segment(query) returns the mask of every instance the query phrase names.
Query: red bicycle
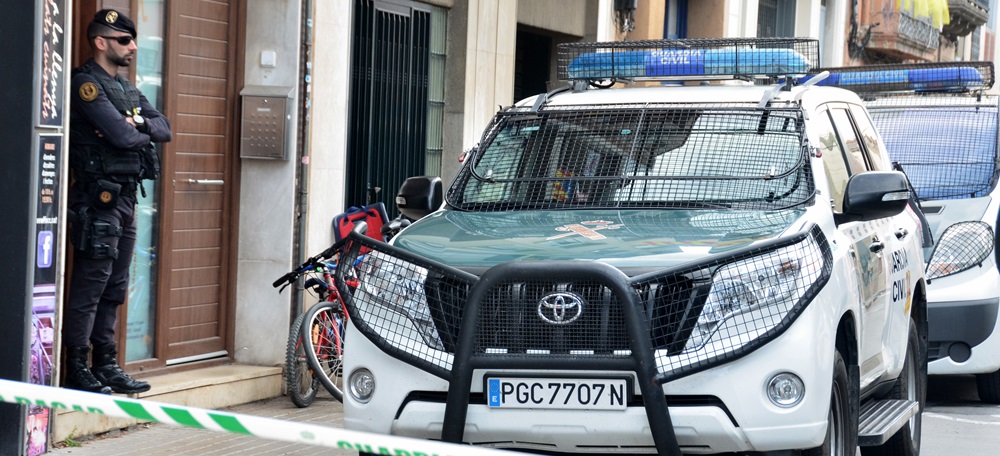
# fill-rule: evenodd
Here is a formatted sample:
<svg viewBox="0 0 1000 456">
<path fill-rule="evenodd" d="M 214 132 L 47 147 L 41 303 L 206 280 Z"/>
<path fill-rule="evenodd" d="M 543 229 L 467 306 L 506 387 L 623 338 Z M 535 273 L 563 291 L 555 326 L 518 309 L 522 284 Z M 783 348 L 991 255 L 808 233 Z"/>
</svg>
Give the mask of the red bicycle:
<svg viewBox="0 0 1000 456">
<path fill-rule="evenodd" d="M 320 383 L 337 400 L 343 401 L 343 361 L 345 330 L 349 317 L 335 285 L 334 276 L 344 239 L 350 230 L 358 229 L 373 237 L 386 240 L 403 228 L 409 225 L 409 221 L 401 216 L 389 222 L 385 221 L 384 209 L 380 204 L 372 208 L 349 211 L 335 218 L 339 240 L 329 248 L 305 262 L 273 283 L 274 288 L 281 286 L 279 292 L 302 277 L 306 277 L 303 288 L 310 291 L 318 301 L 297 318 L 291 327 L 286 352 L 285 379 L 289 397 L 297 407 L 307 407 L 314 401 Z M 358 285 L 358 279 L 349 276 L 344 280 L 347 286 L 353 288 Z"/>
<path fill-rule="evenodd" d="M 310 258 L 297 268 L 276 281 L 273 285 L 284 288 L 304 277 L 303 288 L 311 292 L 318 301 L 295 320 L 290 329 L 286 352 L 285 379 L 289 397 L 297 407 L 307 407 L 314 401 L 320 383 L 335 399 L 342 400 L 342 384 L 341 367 L 343 351 L 343 329 L 348 317 L 346 311 L 340 302 L 340 296 L 334 284 L 333 272 L 337 266 L 340 244 L 339 242 L 322 253 Z"/>
</svg>

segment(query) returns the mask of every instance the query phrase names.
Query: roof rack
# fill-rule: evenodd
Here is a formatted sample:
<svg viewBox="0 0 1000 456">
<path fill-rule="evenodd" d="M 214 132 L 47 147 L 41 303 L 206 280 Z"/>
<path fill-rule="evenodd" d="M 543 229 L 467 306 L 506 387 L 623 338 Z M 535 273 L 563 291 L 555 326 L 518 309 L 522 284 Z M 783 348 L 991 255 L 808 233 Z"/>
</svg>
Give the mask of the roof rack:
<svg viewBox="0 0 1000 456">
<path fill-rule="evenodd" d="M 902 92 L 930 93 L 937 92 L 958 93 L 984 91 L 992 87 L 994 83 L 994 63 L 987 61 L 973 62 L 943 62 L 908 64 L 872 65 L 854 67 L 820 68 L 812 71 L 816 73 L 829 70 L 830 76 L 816 84 L 822 86 L 835 86 L 851 90 L 863 94 Z"/>
<path fill-rule="evenodd" d="M 594 82 L 600 81 L 740 79 L 749 80 L 807 74 L 818 60 L 818 41 L 810 38 L 718 38 L 714 39 L 692 39 L 573 43 L 563 43 L 558 46 L 558 76 L 561 80 Z"/>
</svg>

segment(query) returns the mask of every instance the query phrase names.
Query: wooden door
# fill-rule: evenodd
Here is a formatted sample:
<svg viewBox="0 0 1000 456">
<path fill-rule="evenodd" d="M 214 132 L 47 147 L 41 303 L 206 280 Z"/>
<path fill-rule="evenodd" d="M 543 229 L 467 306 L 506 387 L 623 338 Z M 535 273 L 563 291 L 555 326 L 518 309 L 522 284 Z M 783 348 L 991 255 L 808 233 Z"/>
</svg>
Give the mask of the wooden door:
<svg viewBox="0 0 1000 456">
<path fill-rule="evenodd" d="M 229 266 L 232 247 L 230 233 L 235 233 L 232 189 L 236 188 L 234 148 L 238 53 L 236 35 L 239 17 L 237 0 L 175 0 L 168 3 L 166 89 L 167 113 L 173 125 L 173 141 L 165 148 L 163 169 L 163 215 L 157 335 L 158 358 L 170 365 L 229 355 L 231 310 L 229 284 L 233 283 Z"/>
</svg>

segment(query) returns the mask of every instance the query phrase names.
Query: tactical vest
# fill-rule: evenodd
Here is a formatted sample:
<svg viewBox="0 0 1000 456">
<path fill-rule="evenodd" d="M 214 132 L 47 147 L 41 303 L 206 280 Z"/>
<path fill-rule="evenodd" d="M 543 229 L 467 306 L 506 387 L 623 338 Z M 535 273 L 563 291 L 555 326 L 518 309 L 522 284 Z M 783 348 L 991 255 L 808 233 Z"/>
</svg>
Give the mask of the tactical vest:
<svg viewBox="0 0 1000 456">
<path fill-rule="evenodd" d="M 134 184 L 138 181 L 142 167 L 140 154 L 145 152 L 141 150 L 125 150 L 116 148 L 103 138 L 99 137 L 92 126 L 85 122 L 71 122 L 71 166 L 77 173 L 77 178 L 84 180 L 108 179 L 124 184 Z M 73 71 L 74 75 L 82 73 L 95 77 L 109 99 L 119 113 L 132 115 L 140 104 L 140 91 L 133 85 L 125 81 L 120 83 L 116 78 L 108 75 L 93 59 Z"/>
</svg>

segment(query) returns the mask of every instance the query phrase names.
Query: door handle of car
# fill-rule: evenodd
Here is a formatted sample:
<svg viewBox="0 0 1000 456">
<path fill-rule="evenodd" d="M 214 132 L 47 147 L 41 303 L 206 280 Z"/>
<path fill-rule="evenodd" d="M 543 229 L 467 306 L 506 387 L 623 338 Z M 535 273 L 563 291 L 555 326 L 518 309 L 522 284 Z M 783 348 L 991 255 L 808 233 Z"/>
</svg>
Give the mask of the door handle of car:
<svg viewBox="0 0 1000 456">
<path fill-rule="evenodd" d="M 871 244 L 870 243 L 869 250 L 873 253 L 877 253 L 881 252 L 884 248 L 885 247 L 884 243 L 883 243 L 877 239 L 874 239 Z"/>
<path fill-rule="evenodd" d="M 904 228 L 899 228 L 894 233 L 897 239 L 901 240 L 908 236 L 909 232 Z"/>
</svg>

